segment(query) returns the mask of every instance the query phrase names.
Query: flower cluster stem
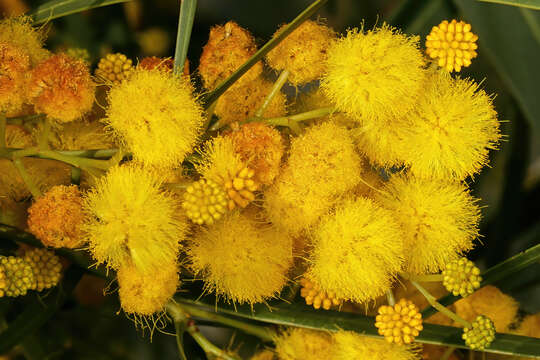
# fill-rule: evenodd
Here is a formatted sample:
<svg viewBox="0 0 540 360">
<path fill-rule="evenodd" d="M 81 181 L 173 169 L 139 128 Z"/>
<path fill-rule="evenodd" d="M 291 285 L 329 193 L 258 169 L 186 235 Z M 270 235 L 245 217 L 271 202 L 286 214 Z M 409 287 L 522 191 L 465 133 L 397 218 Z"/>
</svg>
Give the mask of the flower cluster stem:
<svg viewBox="0 0 540 360">
<path fill-rule="evenodd" d="M 448 347 L 443 354 L 440 359 L 441 360 L 448 360 L 455 350 L 457 348 L 453 347 Z"/>
<path fill-rule="evenodd" d="M 386 293 L 387 297 L 388 305 L 390 306 L 394 306 L 395 304 L 395 298 L 393 293 L 391 289 L 388 289 Z"/>
<path fill-rule="evenodd" d="M 437 301 L 435 297 L 431 294 L 423 287 L 415 281 L 411 281 L 411 284 L 417 288 L 419 292 L 423 295 L 430 304 L 432 306 L 440 312 L 451 319 L 460 324 L 464 327 L 471 327 L 470 323 L 453 312 L 445 307 Z"/>
<path fill-rule="evenodd" d="M 5 114 L 0 112 L 0 149 L 4 149 L 6 146 L 6 124 L 7 122 Z"/>
<path fill-rule="evenodd" d="M 36 199 L 42 196 L 42 194 L 40 190 L 36 185 L 27 171 L 22 162 L 20 158 L 14 158 L 13 161 L 14 165 L 17 169 L 20 175 L 28 189 L 34 198 L 35 199 Z"/>
<path fill-rule="evenodd" d="M 281 73 L 270 92 L 266 97 L 262 105 L 256 112 L 254 117 L 262 117 L 265 111 L 268 107 L 274 98 L 280 91 L 286 82 L 288 77 L 290 73 L 288 69 L 281 72 Z"/>
<path fill-rule="evenodd" d="M 45 117 L 44 117 L 42 118 L 41 119 L 41 131 L 38 138 L 38 148 L 41 150 L 48 150 L 50 149 L 49 144 L 49 136 L 51 125 L 49 120 Z"/>
</svg>

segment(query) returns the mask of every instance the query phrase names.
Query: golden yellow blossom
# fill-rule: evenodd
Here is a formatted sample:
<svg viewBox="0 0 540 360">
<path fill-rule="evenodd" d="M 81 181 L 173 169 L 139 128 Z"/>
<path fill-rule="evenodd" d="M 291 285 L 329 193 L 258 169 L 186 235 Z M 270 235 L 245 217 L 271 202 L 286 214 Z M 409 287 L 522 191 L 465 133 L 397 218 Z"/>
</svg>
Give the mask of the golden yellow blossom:
<svg viewBox="0 0 540 360">
<path fill-rule="evenodd" d="M 131 59 L 128 59 L 124 54 L 118 53 L 113 54 L 108 54 L 103 58 L 101 58 L 97 66 L 95 73 L 96 77 L 103 81 L 113 84 L 120 84 L 124 80 L 128 79 L 131 75 L 134 69 L 134 67 Z"/>
<path fill-rule="evenodd" d="M 277 355 L 280 360 L 311 360 L 332 359 L 333 341 L 331 335 L 326 332 L 291 327 L 287 329 L 274 339 Z"/>
<path fill-rule="evenodd" d="M 266 97 L 272 89 L 273 83 L 261 77 L 251 80 L 247 80 L 240 83 L 236 84 L 226 91 L 218 100 L 215 110 L 215 114 L 219 117 L 221 122 L 225 124 L 236 122 L 242 122 L 255 115 L 256 111 L 263 103 Z M 284 116 L 286 113 L 286 95 L 279 91 L 261 116 L 269 118 Z"/>
<path fill-rule="evenodd" d="M 81 117 L 91 109 L 94 102 L 94 97 L 95 85 L 91 78 L 88 68 L 83 61 L 72 58 L 64 54 L 58 54 L 51 57 L 36 66 L 32 71 L 29 89 L 31 100 L 37 112 L 45 113 L 51 119 L 63 123 L 72 121 Z"/>
<path fill-rule="evenodd" d="M 312 281 L 306 278 L 302 278 L 300 282 L 301 288 L 300 294 L 304 298 L 307 305 L 312 305 L 316 309 L 320 309 L 321 307 L 326 310 L 330 310 L 330 308 L 340 306 L 343 302 L 334 296 L 336 294 L 323 292 L 318 285 Z"/>
<path fill-rule="evenodd" d="M 497 332 L 507 332 L 510 326 L 516 318 L 519 305 L 517 301 L 510 296 L 505 294 L 494 286 L 489 285 L 481 288 L 466 298 L 460 299 L 455 303 L 456 313 L 465 320 L 472 322 L 480 315 L 484 315 L 490 318 L 494 324 Z"/>
<path fill-rule="evenodd" d="M 27 87 L 26 76 L 28 71 L 30 71 L 30 58 L 26 50 L 6 42 L 0 42 L 0 112 L 9 114 L 14 113 L 20 110 L 27 99 L 26 91 Z"/>
<path fill-rule="evenodd" d="M 82 206 L 82 198 L 77 186 L 68 186 L 61 185 L 52 187 L 43 197 L 37 198 L 28 211 L 28 225 L 29 231 L 37 237 L 44 245 L 59 248 L 61 247 L 74 248 L 81 246 L 83 242 L 81 231 L 81 226 L 83 221 Z"/>
<path fill-rule="evenodd" d="M 332 40 L 335 36 L 334 31 L 326 25 L 309 20 L 306 20 L 273 49 L 267 54 L 266 59 L 269 66 L 278 71 L 288 70 L 290 73 L 287 80 L 294 85 L 301 85 L 320 78 L 326 69 L 328 49 Z M 274 35 L 274 37 L 281 33 L 287 24 L 280 27 Z"/>
<path fill-rule="evenodd" d="M 467 23 L 453 19 L 451 22 L 444 20 L 438 26 L 434 26 L 426 39 L 426 54 L 432 58 L 437 60 L 438 65 L 450 72 L 454 71 L 459 72 L 462 67 L 467 67 L 471 64 L 471 60 L 477 56 L 477 52 L 475 51 L 478 47 L 476 43 L 478 36 L 471 32 L 471 25 Z"/>
<path fill-rule="evenodd" d="M 178 212 L 176 201 L 172 194 L 160 190 L 161 181 L 155 174 L 132 164 L 127 165 L 111 168 L 105 177 L 97 179 L 95 188 L 91 189 L 85 197 L 83 206 L 86 217 L 83 226 L 84 238 L 89 244 L 90 251 L 98 263 L 105 263 L 114 269 L 131 264 L 141 273 L 155 272 L 164 263 L 175 261 L 185 234 L 187 224 Z"/>
<path fill-rule="evenodd" d="M 362 161 L 355 150 L 353 142 L 347 129 L 330 122 L 311 127 L 302 135 L 292 139 L 288 162 L 273 184 L 265 193 L 265 201 L 264 205 L 269 219 L 277 226 L 295 235 L 316 224 L 320 219 L 343 194 L 352 189 L 361 182 Z"/>
<path fill-rule="evenodd" d="M 461 254 L 473 248 L 473 242 L 478 236 L 478 224 L 480 216 L 480 210 L 477 204 L 477 200 L 471 196 L 465 186 L 459 183 L 421 179 L 410 176 L 394 175 L 378 195 L 378 199 L 383 206 L 390 210 L 401 227 L 405 258 L 404 271 L 416 274 L 435 273 L 444 269 L 447 263 L 458 258 Z"/>
<path fill-rule="evenodd" d="M 117 272 L 120 302 L 124 312 L 144 316 L 150 316 L 155 313 L 163 311 L 164 307 L 175 293 L 180 284 L 180 279 L 178 273 L 178 266 L 175 258 L 162 262 L 159 267 L 148 272 L 142 272 L 135 266 L 128 262 L 120 267 Z"/>
<path fill-rule="evenodd" d="M 265 185 L 271 184 L 279 172 L 282 158 L 284 151 L 284 146 L 282 136 L 279 131 L 270 126 L 258 122 L 244 124 L 237 129 L 226 135 L 231 137 L 233 142 L 235 151 L 240 154 L 241 158 L 255 173 L 255 178 L 257 182 Z"/>
<path fill-rule="evenodd" d="M 273 351 L 269 350 L 262 350 L 253 355 L 249 360 L 275 360 L 275 355 Z"/>
<path fill-rule="evenodd" d="M 465 258 L 460 258 L 448 263 L 442 273 L 444 277 L 443 284 L 455 297 L 459 295 L 465 297 L 471 294 L 480 287 L 482 279 L 480 275 L 480 269 L 471 261 Z"/>
<path fill-rule="evenodd" d="M 43 31 L 33 27 L 32 24 L 33 20 L 29 17 L 12 17 L 10 18 L 6 18 L 0 21 L 0 43 L 9 43 L 20 49 L 24 49 L 27 53 L 30 59 L 30 63 L 32 67 L 44 60 L 49 56 L 49 52 L 43 48 L 44 35 Z"/>
<path fill-rule="evenodd" d="M 520 324 L 515 333 L 519 335 L 540 338 L 540 313 L 536 313 L 538 314 L 530 315 L 526 316 Z"/>
<path fill-rule="evenodd" d="M 365 124 L 374 122 L 389 116 L 397 116 L 412 109 L 423 86 L 424 72 L 424 60 L 422 54 L 418 48 L 418 37 L 409 37 L 384 24 L 383 26 L 366 32 L 356 29 L 349 30 L 347 35 L 334 42 L 328 50 L 328 68 L 320 86 L 335 105 L 337 110 L 345 112 L 358 121 Z"/>
<path fill-rule="evenodd" d="M 393 306 L 385 305 L 379 307 L 375 322 L 379 334 L 384 336 L 387 341 L 391 343 L 402 344 L 409 344 L 413 342 L 416 336 L 423 330 L 422 319 L 422 315 L 418 307 L 411 301 L 403 298 Z"/>
<path fill-rule="evenodd" d="M 135 160 L 149 166 L 168 168 L 179 166 L 186 154 L 191 151 L 200 133 L 204 120 L 201 106 L 197 102 L 192 92 L 191 85 L 183 78 L 158 69 L 150 70 L 136 69 L 129 80 L 111 88 L 109 95 L 109 106 L 105 121 L 110 128 L 114 136 L 132 153 Z"/>
<path fill-rule="evenodd" d="M 223 26 L 215 26 L 211 28 L 208 41 L 203 50 L 200 60 L 199 71 L 206 89 L 212 90 L 235 71 L 257 51 L 255 40 L 248 30 L 241 27 L 233 21 L 229 21 Z M 239 82 L 253 80 L 260 76 L 263 68 L 262 62 L 258 62 L 245 74 L 240 78 Z"/>
<path fill-rule="evenodd" d="M 31 266 L 34 277 L 34 282 L 32 289 L 39 291 L 50 288 L 57 285 L 61 277 L 62 267 L 59 257 L 54 254 L 54 252 L 41 248 L 34 248 L 24 252 L 23 259 Z"/>
<path fill-rule="evenodd" d="M 205 281 L 206 290 L 215 292 L 217 296 L 223 296 L 229 301 L 252 304 L 262 302 L 278 295 L 287 281 L 287 273 L 292 264 L 292 239 L 284 233 L 249 216 L 236 212 L 228 214 L 220 221 L 208 228 L 202 228 L 195 235 L 188 251 L 192 270 Z"/>
<path fill-rule="evenodd" d="M 446 179 L 455 179 L 460 180 L 478 173 L 489 161 L 488 152 L 497 148 L 501 137 L 497 115 L 493 107 L 492 100 L 473 80 L 454 79 L 447 73 L 443 71 L 435 71 L 431 73 L 424 92 L 416 105 L 415 110 L 408 114 L 407 119 L 412 123 L 411 130 L 407 133 L 406 146 L 401 146 L 402 156 L 411 172 L 420 177 Z"/>
<path fill-rule="evenodd" d="M 81 48 L 71 47 L 66 50 L 66 55 L 67 55 L 75 59 L 81 60 L 88 65 L 90 65 L 90 55 L 87 49 Z"/>
<path fill-rule="evenodd" d="M 401 269 L 404 256 L 400 230 L 390 211 L 382 208 L 369 199 L 359 198 L 355 200 L 348 200 L 338 207 L 334 212 L 322 219 L 321 224 L 312 230 L 313 242 L 313 249 L 309 259 L 310 263 L 307 277 L 317 283 L 322 291 L 331 292 L 340 299 L 363 303 L 372 300 L 386 292 L 390 287 L 393 279 Z"/>
<path fill-rule="evenodd" d="M 414 360 L 418 358 L 416 346 L 410 345 L 406 345 L 390 344 L 384 340 L 369 337 L 350 331 L 339 331 L 332 335 L 334 342 L 334 351 L 333 356 L 329 359 L 336 360 L 365 359 L 374 360 Z"/>
</svg>

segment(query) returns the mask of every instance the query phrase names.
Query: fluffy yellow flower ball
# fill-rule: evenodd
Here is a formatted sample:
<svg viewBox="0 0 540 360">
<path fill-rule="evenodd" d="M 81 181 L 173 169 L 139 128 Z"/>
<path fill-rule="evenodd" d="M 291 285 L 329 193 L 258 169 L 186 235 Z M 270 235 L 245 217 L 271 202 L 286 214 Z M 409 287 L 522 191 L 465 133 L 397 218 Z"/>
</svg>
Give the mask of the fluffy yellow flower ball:
<svg viewBox="0 0 540 360">
<path fill-rule="evenodd" d="M 26 77 L 29 70 L 30 72 L 30 59 L 26 50 L 6 42 L 0 42 L 0 112 L 9 114 L 10 115 L 21 110 L 27 98 L 27 84 Z"/>
<path fill-rule="evenodd" d="M 109 96 L 109 106 L 105 121 L 112 131 L 113 135 L 133 154 L 134 160 L 153 167 L 171 168 L 180 164 L 187 153 L 191 151 L 199 135 L 204 121 L 202 109 L 193 96 L 191 85 L 183 78 L 158 69 L 150 70 L 136 69 L 129 79 L 116 86 L 112 87 Z"/>
<path fill-rule="evenodd" d="M 362 160 L 356 152 L 352 139 L 347 129 L 331 122 L 311 127 L 302 135 L 292 140 L 287 164 L 272 186 L 265 193 L 265 206 L 268 217 L 277 226 L 295 235 L 316 224 L 322 215 L 326 213 L 337 200 L 341 196 L 361 182 Z"/>
<path fill-rule="evenodd" d="M 496 112 L 493 107 L 492 100 L 473 80 L 454 79 L 444 70 L 432 72 L 427 82 L 425 90 L 413 111 L 407 117 L 411 124 L 411 130 L 407 135 L 406 140 L 407 146 L 402 147 L 402 157 L 410 167 L 410 171 L 417 176 L 432 178 L 446 179 L 451 178 L 460 180 L 478 173 L 489 161 L 488 155 L 489 150 L 496 149 L 501 136 Z"/>
<path fill-rule="evenodd" d="M 289 328 L 282 333 L 273 340 L 276 346 L 275 350 L 280 360 L 311 360 L 332 359 L 333 342 L 330 334 L 326 332 L 311 330 L 300 328 Z"/>
<path fill-rule="evenodd" d="M 105 263 L 114 269 L 131 264 L 140 272 L 145 274 L 161 268 L 162 264 L 176 259 L 187 226 L 185 220 L 179 215 L 176 198 L 160 189 L 161 182 L 156 175 L 132 164 L 122 166 L 110 169 L 106 176 L 96 180 L 96 186 L 88 192 L 84 200 L 83 207 L 86 217 L 82 228 L 85 240 L 89 243 L 90 251 L 98 263 Z"/>
<path fill-rule="evenodd" d="M 473 248 L 473 242 L 478 236 L 478 224 L 480 216 L 480 210 L 477 204 L 477 200 L 471 196 L 465 186 L 459 183 L 425 180 L 413 177 L 395 175 L 389 181 L 378 196 L 379 203 L 393 212 L 393 216 L 401 226 L 405 258 L 404 270 L 414 274 L 436 273 L 444 269 L 447 263 L 458 258 L 461 254 Z"/>
<path fill-rule="evenodd" d="M 277 295 L 287 281 L 287 273 L 292 263 L 292 239 L 272 226 L 262 224 L 259 220 L 237 212 L 227 214 L 220 222 L 207 229 L 203 227 L 195 236 L 188 250 L 189 257 L 191 261 L 191 267 L 196 274 L 200 275 L 205 282 L 206 289 L 237 303 L 255 303 L 262 302 Z"/>
<path fill-rule="evenodd" d="M 484 315 L 493 321 L 497 332 L 507 332 L 510 326 L 516 318 L 519 304 L 515 299 L 510 296 L 505 294 L 494 286 L 488 285 L 478 290 L 466 298 L 460 299 L 455 303 L 456 313 L 467 321 L 472 322 L 480 315 Z"/>
<path fill-rule="evenodd" d="M 364 198 L 359 198 L 355 200 L 348 200 L 336 209 L 334 213 L 324 218 L 317 228 L 313 228 L 313 249 L 310 258 L 310 266 L 307 277 L 313 279 L 319 286 L 322 291 L 331 292 L 339 299 L 350 300 L 356 302 L 366 302 L 384 294 L 403 265 L 403 251 L 402 236 L 398 225 L 394 219 L 391 212 L 380 207 L 371 200 Z"/>
<path fill-rule="evenodd" d="M 119 288 L 119 295 L 122 308 L 126 313 L 144 316 L 150 316 L 155 313 L 162 311 L 164 307 L 174 294 L 180 285 L 180 281 L 178 273 L 178 266 L 175 260 L 160 263 L 160 267 L 152 271 L 145 273 L 140 272 L 135 266 L 128 264 L 121 266 L 117 272 Z"/>
<path fill-rule="evenodd" d="M 334 351 L 333 356 L 329 359 L 336 360 L 365 359 L 374 360 L 385 360 L 389 359 L 396 360 L 413 360 L 418 359 L 417 350 L 414 345 L 401 345 L 389 343 L 384 340 L 369 337 L 350 331 L 339 331 L 332 335 L 334 343 Z"/>
<path fill-rule="evenodd" d="M 288 81 L 294 85 L 301 85 L 320 78 L 326 69 L 327 51 L 330 44 L 335 35 L 332 29 L 323 24 L 318 23 L 314 21 L 308 20 L 304 22 L 273 49 L 269 52 L 266 58 L 268 65 L 274 69 L 280 71 L 285 70 L 289 71 Z M 274 37 L 283 31 L 287 24 L 285 24 L 278 29 Z"/>
<path fill-rule="evenodd" d="M 425 75 L 423 67 L 425 61 L 419 49 L 419 37 L 408 37 L 385 24 L 381 27 L 366 32 L 356 29 L 349 30 L 346 36 L 334 42 L 328 50 L 328 57 L 327 72 L 323 78 L 321 84 L 322 89 L 335 105 L 338 110 L 346 113 L 361 123 L 367 123 L 377 121 L 382 117 L 390 115 L 398 115 L 409 110 L 414 106 L 416 98 L 422 88 Z"/>
<path fill-rule="evenodd" d="M 530 315 L 526 316 L 520 324 L 518 329 L 516 331 L 517 334 L 531 337 L 540 338 L 540 313 L 536 313 L 538 314 Z"/>
<path fill-rule="evenodd" d="M 36 29 L 32 25 L 32 19 L 29 17 L 12 17 L 0 20 L 0 43 L 6 42 L 12 44 L 17 47 L 26 51 L 29 56 L 31 65 L 34 66 L 49 56 L 49 52 L 43 48 L 44 32 Z"/>
</svg>

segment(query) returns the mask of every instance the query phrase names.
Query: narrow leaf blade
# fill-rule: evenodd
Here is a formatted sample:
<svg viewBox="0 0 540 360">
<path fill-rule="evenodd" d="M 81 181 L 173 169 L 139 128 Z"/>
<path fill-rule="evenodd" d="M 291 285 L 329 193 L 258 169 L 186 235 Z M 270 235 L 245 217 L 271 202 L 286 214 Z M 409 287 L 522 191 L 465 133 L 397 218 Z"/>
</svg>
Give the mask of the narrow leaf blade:
<svg viewBox="0 0 540 360">
<path fill-rule="evenodd" d="M 35 25 L 47 22 L 51 20 L 90 9 L 100 7 L 131 1 L 132 0 L 53 0 L 39 6 L 32 12 L 28 15 L 33 19 Z"/>
</svg>

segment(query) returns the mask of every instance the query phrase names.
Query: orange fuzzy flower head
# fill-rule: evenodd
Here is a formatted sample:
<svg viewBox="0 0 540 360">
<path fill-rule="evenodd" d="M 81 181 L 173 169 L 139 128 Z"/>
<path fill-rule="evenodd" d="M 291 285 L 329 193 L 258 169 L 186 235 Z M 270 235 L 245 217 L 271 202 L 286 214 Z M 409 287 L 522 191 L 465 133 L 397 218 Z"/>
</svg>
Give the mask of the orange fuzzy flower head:
<svg viewBox="0 0 540 360">
<path fill-rule="evenodd" d="M 174 62 L 172 58 L 161 58 L 154 56 L 150 57 L 146 57 L 142 59 L 138 65 L 138 67 L 147 70 L 151 70 L 157 68 L 161 70 L 168 71 L 173 71 Z M 189 74 L 189 66 L 188 68 L 188 76 Z M 185 73 L 185 67 L 184 69 L 184 75 Z"/>
<path fill-rule="evenodd" d="M 30 87 L 30 93 L 33 99 L 32 101 L 37 112 L 45 113 L 51 118 L 63 123 L 72 121 L 82 116 L 91 109 L 94 99 L 94 95 L 95 85 L 91 78 L 88 68 L 83 61 L 72 58 L 64 54 L 59 54 L 53 56 L 41 63 L 33 70 Z"/>
<path fill-rule="evenodd" d="M 223 26 L 216 26 L 211 29 L 208 42 L 204 47 L 200 60 L 199 71 L 205 87 L 210 90 L 215 88 L 220 82 L 224 80 L 253 55 L 257 50 L 254 38 L 248 31 L 234 22 L 230 21 Z M 240 81 L 245 80 L 252 80 L 258 77 L 262 72 L 262 63 L 258 62 L 247 73 L 243 75 Z"/>
<path fill-rule="evenodd" d="M 25 96 L 25 75 L 30 68 L 30 59 L 27 53 L 22 49 L 9 43 L 0 42 L 0 112 L 5 112 L 7 113 L 19 111 L 24 104 Z"/>
<path fill-rule="evenodd" d="M 54 187 L 42 197 L 38 199 L 29 209 L 28 226 L 31 233 L 41 240 L 44 245 L 58 248 L 62 247 L 73 248 L 77 247 L 81 245 L 81 237 L 80 228 L 83 219 L 82 210 L 82 200 L 80 192 L 76 186 L 68 186 L 60 185 Z"/>
<path fill-rule="evenodd" d="M 235 150 L 248 165 L 251 168 L 255 171 L 255 176 L 257 181 L 262 184 L 271 184 L 279 172 L 281 161 L 284 151 L 283 140 L 280 133 L 275 129 L 262 123 L 254 123 L 243 124 L 237 131 L 236 130 L 227 135 L 232 138 Z"/>
</svg>

